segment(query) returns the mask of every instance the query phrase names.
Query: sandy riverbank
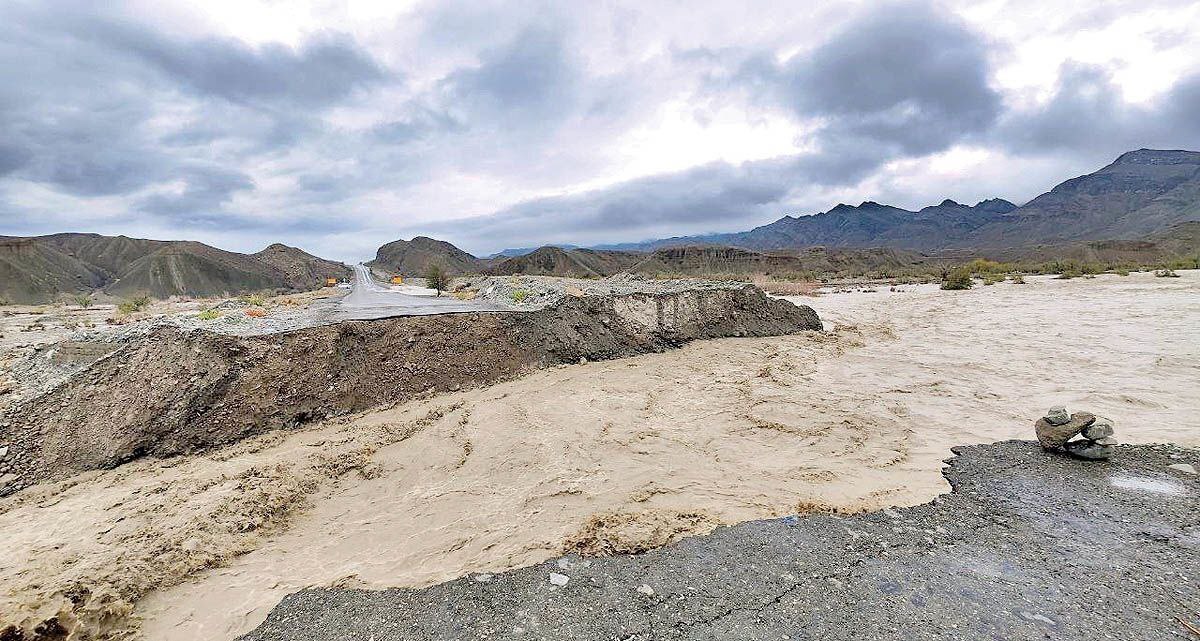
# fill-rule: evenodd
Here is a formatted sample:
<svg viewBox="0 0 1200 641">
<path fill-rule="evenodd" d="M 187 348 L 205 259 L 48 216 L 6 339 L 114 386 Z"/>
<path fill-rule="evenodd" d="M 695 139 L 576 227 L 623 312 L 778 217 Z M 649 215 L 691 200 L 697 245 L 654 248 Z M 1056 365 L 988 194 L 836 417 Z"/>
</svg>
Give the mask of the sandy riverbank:
<svg viewBox="0 0 1200 641">
<path fill-rule="evenodd" d="M 519 380 L 419 401 L 296 434 L 268 435 L 209 455 L 143 462 L 80 477 L 64 486 L 35 488 L 0 504 L 1 613 L 40 603 L 52 610 L 54 593 L 98 595 L 92 629 L 124 627 L 123 610 L 134 602 L 146 637 L 154 639 L 222 639 L 253 628 L 283 595 L 308 585 L 423 586 L 463 574 L 525 565 L 558 555 L 566 548 L 636 550 L 721 524 L 814 509 L 855 510 L 923 502 L 946 489 L 938 470 L 951 445 L 1029 436 L 1030 420 L 1050 404 L 1063 403 L 1112 417 L 1123 441 L 1200 444 L 1200 325 L 1200 272 L 1185 272 L 1180 279 L 1156 279 L 1148 274 L 1063 281 L 1042 279 L 948 293 L 924 286 L 806 298 L 828 324 L 831 332 L 779 338 L 706 340 L 669 353 L 541 371 Z"/>
</svg>

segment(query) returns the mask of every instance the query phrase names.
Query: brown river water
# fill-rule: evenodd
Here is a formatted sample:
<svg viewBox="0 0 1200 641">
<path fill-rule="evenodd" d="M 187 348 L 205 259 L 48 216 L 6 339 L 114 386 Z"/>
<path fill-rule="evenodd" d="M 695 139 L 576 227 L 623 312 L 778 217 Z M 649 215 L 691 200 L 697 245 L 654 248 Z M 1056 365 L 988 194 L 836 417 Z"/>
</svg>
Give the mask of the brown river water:
<svg viewBox="0 0 1200 641">
<path fill-rule="evenodd" d="M 1065 280 L 1032 277 L 1027 285 L 1004 283 L 955 293 L 917 285 L 795 299 L 817 309 L 829 331 L 789 337 L 701 341 L 672 352 L 545 370 L 513 381 L 388 408 L 300 432 L 267 435 L 210 454 L 136 463 L 23 493 L 0 506 L 0 619 L 43 616 L 68 607 L 64 598 L 83 585 L 91 599 L 71 616 L 77 628 L 159 640 L 230 639 L 253 628 L 285 594 L 307 586 L 412 587 L 539 562 L 568 550 L 635 551 L 739 521 L 817 510 L 853 511 L 924 502 L 948 489 L 939 471 L 952 445 L 1032 436 L 1032 422 L 1051 404 L 1113 418 L 1120 441 L 1200 443 L 1200 271 L 1170 279 L 1144 274 Z"/>
</svg>

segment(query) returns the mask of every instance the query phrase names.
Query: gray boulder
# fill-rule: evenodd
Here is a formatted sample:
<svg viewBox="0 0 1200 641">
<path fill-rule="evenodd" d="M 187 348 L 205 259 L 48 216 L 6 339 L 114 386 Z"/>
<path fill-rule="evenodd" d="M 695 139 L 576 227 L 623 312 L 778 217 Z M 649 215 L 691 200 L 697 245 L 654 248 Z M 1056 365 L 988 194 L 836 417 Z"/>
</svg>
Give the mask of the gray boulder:
<svg viewBox="0 0 1200 641">
<path fill-rule="evenodd" d="M 1097 417 L 1093 423 L 1083 429 L 1082 433 L 1085 438 L 1095 440 L 1107 437 L 1112 437 L 1114 434 L 1114 426 L 1112 421 L 1104 417 Z"/>
<path fill-rule="evenodd" d="M 1068 454 L 1080 458 L 1090 460 L 1102 460 L 1109 459 L 1113 455 L 1114 449 L 1111 445 L 1104 445 L 1093 441 L 1085 440 L 1078 440 L 1076 441 L 1071 441 L 1065 444 L 1065 449 Z"/>
<path fill-rule="evenodd" d="M 1065 406 L 1053 406 L 1046 414 L 1044 418 L 1051 425 L 1057 426 L 1066 424 L 1070 421 L 1070 416 L 1066 410 Z"/>
<path fill-rule="evenodd" d="M 1055 450 L 1060 449 L 1072 438 L 1083 431 L 1083 429 L 1093 424 L 1096 419 L 1095 415 L 1085 412 L 1079 412 L 1069 416 L 1068 420 L 1061 424 L 1053 424 L 1047 416 L 1038 420 L 1035 425 L 1035 431 L 1039 442 L 1046 450 Z"/>
</svg>

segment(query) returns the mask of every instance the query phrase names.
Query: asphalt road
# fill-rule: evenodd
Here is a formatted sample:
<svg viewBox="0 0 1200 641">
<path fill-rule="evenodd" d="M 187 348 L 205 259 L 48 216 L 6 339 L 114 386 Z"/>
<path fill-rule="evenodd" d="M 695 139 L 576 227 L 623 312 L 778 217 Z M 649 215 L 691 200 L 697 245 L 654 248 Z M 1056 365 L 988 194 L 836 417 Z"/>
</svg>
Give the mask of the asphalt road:
<svg viewBox="0 0 1200 641">
<path fill-rule="evenodd" d="M 482 639 L 605 640 L 697 639 L 916 640 L 944 639 L 1175 640 L 1200 638 L 1186 626 L 1200 627 L 1200 478 L 1167 467 L 1182 462 L 1200 466 L 1198 451 L 1164 446 L 1121 446 L 1111 462 L 1086 462 L 1044 452 L 1034 442 L 1014 441 L 960 448 L 945 473 L 956 490 L 926 505 L 853 516 L 819 515 L 745 523 L 641 555 L 593 559 L 568 557 L 497 575 L 475 575 L 419 590 L 308 589 L 288 596 L 245 641 Z"/>
<path fill-rule="evenodd" d="M 507 311 L 501 307 L 474 301 L 462 301 L 449 296 L 418 296 L 397 291 L 377 282 L 371 277 L 369 268 L 360 264 L 354 266 L 355 275 L 352 291 L 339 302 L 335 315 L 337 320 L 366 320 L 399 316 L 409 316 L 472 312 Z"/>
</svg>

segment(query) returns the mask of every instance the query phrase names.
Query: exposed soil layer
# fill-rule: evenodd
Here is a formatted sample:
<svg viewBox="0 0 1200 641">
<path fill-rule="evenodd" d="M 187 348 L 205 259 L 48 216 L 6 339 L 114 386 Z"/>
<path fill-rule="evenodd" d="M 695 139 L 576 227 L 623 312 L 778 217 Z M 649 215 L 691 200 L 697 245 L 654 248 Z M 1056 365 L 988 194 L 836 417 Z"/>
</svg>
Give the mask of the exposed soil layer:
<svg viewBox="0 0 1200 641">
<path fill-rule="evenodd" d="M 0 444 L 8 452 L 0 466 L 0 495 L 6 495 L 40 481 L 62 478 L 81 471 L 110 468 L 146 455 L 160 457 L 199 451 L 254 435 L 437 392 L 490 383 L 554 364 L 616 358 L 669 349 L 695 339 L 735 336 L 775 336 L 822 328 L 813 309 L 768 297 L 751 286 L 738 289 L 716 289 L 609 297 L 568 297 L 551 307 L 536 312 L 445 315 L 348 322 L 272 335 L 242 337 L 164 327 L 95 362 L 46 394 L 9 409 L 0 419 Z"/>
<path fill-rule="evenodd" d="M 1196 450 L 1166 446 L 1120 446 L 1112 462 L 1086 462 L 1044 451 L 1034 442 L 1013 441 L 958 448 L 945 474 L 955 491 L 928 504 L 855 516 L 819 515 L 748 522 L 643 554 L 594 559 L 571 556 L 500 574 L 477 574 L 421 590 L 308 589 L 288 596 L 245 641 L 391 640 L 511 638 L 656 640 L 661 639 L 1108 639 L 1151 640 L 1189 638 L 1200 626 L 1200 589 L 1193 579 L 1200 570 L 1200 519 L 1195 510 L 1200 481 L 1168 466 L 1198 460 Z"/>
</svg>

